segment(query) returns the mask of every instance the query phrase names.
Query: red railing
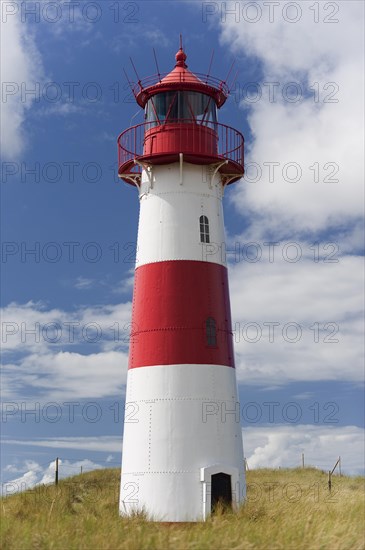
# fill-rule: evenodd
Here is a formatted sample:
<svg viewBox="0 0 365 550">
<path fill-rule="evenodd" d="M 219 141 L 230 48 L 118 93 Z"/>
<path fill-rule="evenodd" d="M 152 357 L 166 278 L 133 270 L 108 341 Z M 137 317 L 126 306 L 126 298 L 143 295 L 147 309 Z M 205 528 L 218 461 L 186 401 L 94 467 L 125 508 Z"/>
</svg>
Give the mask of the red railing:
<svg viewBox="0 0 365 550">
<path fill-rule="evenodd" d="M 137 174 L 141 172 L 141 167 L 133 162 L 148 157 L 148 162 L 153 162 L 153 158 L 168 157 L 182 152 L 186 158 L 195 159 L 197 163 L 207 164 L 227 160 L 231 171 L 238 174 L 243 171 L 244 157 L 244 136 L 234 128 L 218 123 L 201 124 L 193 120 L 180 120 L 158 125 L 154 122 L 140 124 L 129 128 L 120 134 L 118 141 L 118 148 L 119 170 L 120 175 L 128 173 Z M 158 137 L 159 149 L 150 149 L 150 142 L 155 130 Z M 166 136 L 162 141 L 161 137 L 162 133 Z M 227 166 L 226 172 L 230 171 Z"/>
</svg>

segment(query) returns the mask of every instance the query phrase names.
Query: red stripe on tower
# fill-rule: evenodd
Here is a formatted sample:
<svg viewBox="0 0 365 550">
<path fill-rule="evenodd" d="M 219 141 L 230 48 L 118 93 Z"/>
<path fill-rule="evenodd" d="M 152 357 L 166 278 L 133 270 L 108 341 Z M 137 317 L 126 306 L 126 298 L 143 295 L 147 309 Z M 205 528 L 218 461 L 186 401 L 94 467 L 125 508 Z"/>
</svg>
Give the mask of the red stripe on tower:
<svg viewBox="0 0 365 550">
<path fill-rule="evenodd" d="M 227 272 L 224 266 L 212 263 L 195 261 L 166 261 L 143 265 L 136 270 L 135 276 L 129 368 L 158 365 L 181 364 L 213 364 L 234 367 L 234 358 Z"/>
</svg>

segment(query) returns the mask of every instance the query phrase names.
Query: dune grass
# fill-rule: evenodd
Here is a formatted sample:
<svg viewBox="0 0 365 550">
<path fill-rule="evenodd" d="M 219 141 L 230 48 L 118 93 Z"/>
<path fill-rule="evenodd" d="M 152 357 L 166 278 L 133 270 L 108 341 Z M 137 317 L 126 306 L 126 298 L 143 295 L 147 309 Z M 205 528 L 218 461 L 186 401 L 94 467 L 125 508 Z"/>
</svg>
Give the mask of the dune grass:
<svg viewBox="0 0 365 550">
<path fill-rule="evenodd" d="M 58 486 L 44 486 L 1 499 L 1 545 L 4 550 L 46 549 L 53 550 L 83 549 L 87 550 L 126 549 L 130 550 L 151 549 L 165 550 L 246 549 L 361 550 L 365 548 L 364 531 L 364 478 L 333 477 L 333 490 L 329 495 L 326 473 L 312 468 L 289 470 L 254 470 L 247 473 L 248 492 L 246 504 L 236 513 L 219 510 L 205 522 L 186 524 L 162 524 L 149 522 L 141 514 L 131 518 L 119 518 L 118 513 L 119 469 L 110 469 L 94 471 L 60 481 Z"/>
</svg>

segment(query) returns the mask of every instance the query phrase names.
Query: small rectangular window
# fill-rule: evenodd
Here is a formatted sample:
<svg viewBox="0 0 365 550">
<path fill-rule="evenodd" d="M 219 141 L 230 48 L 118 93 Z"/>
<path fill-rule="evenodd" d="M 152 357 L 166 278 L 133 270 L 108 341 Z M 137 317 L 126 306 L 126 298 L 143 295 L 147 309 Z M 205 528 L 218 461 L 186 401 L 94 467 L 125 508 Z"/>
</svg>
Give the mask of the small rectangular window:
<svg viewBox="0 0 365 550">
<path fill-rule="evenodd" d="M 207 217 L 208 216 L 200 216 L 200 241 L 203 243 L 210 243 L 209 226 L 209 221 Z"/>
<path fill-rule="evenodd" d="M 207 345 L 210 347 L 216 347 L 217 345 L 216 324 L 215 320 L 211 317 L 208 317 L 206 321 L 206 335 Z"/>
</svg>

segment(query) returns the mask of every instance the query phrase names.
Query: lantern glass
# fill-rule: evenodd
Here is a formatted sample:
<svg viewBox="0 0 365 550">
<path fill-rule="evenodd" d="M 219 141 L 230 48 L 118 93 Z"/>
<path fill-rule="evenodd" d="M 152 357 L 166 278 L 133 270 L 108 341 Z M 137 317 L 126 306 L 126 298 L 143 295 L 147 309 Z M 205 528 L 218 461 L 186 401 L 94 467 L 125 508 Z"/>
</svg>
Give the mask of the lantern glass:
<svg viewBox="0 0 365 550">
<path fill-rule="evenodd" d="M 145 117 L 146 122 L 151 123 L 152 126 L 168 122 L 193 122 L 204 125 L 213 127 L 217 120 L 217 109 L 214 99 L 208 95 L 192 91 L 170 91 L 157 94 L 151 98 L 146 104 Z"/>
</svg>

